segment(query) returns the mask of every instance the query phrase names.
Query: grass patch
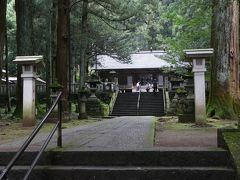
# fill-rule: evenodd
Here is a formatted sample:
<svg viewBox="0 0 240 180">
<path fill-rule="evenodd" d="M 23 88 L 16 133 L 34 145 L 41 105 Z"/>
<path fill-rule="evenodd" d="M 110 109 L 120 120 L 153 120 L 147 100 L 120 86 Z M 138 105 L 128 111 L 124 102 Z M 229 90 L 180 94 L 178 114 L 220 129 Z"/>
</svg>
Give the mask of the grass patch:
<svg viewBox="0 0 240 180">
<path fill-rule="evenodd" d="M 230 152 L 234 160 L 235 165 L 236 165 L 238 177 L 240 177 L 240 152 L 239 154 L 240 150 L 240 140 L 239 142 L 240 136 L 240 132 L 224 132 L 223 135 L 226 142 L 228 146 Z"/>
<path fill-rule="evenodd" d="M 208 129 L 209 128 L 213 128 L 217 129 L 218 128 L 235 128 L 237 127 L 237 123 L 236 121 L 224 120 L 219 120 L 208 118 L 206 121 L 207 126 L 203 127 L 196 126 L 195 123 L 179 123 L 178 121 L 178 117 L 176 116 L 165 116 L 157 119 L 157 124 L 158 124 L 166 129 L 171 130 L 184 130 L 200 128 L 204 128 Z"/>
<path fill-rule="evenodd" d="M 22 127 L 22 123 L 21 122 L 11 121 L 7 121 L 3 120 L 5 121 L 0 121 L 0 142 L 2 143 L 11 141 L 23 137 L 30 135 L 30 134 L 36 126 L 30 127 Z M 62 128 L 65 129 L 72 128 L 78 126 L 80 126 L 92 123 L 99 121 L 99 119 L 87 119 L 85 120 L 72 120 L 62 124 Z M 44 133 L 50 132 L 55 125 L 54 123 L 46 123 L 39 132 Z"/>
<path fill-rule="evenodd" d="M 9 140 L 13 140 L 17 138 L 25 136 L 31 133 L 33 129 L 32 127 L 26 128 L 27 127 L 22 127 L 22 123 L 16 122 L 7 122 L 3 121 L 5 122 L 1 122 L 0 129 L 0 140 L 1 142 Z"/>
<path fill-rule="evenodd" d="M 153 142 L 154 145 L 155 141 L 155 131 L 157 119 L 157 117 L 153 117 L 151 120 L 151 130 L 147 135 L 147 139 L 149 143 L 150 141 L 151 146 Z"/>
<path fill-rule="evenodd" d="M 178 121 L 178 117 L 176 116 L 164 116 L 166 117 L 162 117 L 158 119 L 157 123 L 165 129 L 172 130 L 182 130 L 193 129 L 193 123 L 179 123 Z"/>
<path fill-rule="evenodd" d="M 99 121 L 99 119 L 93 118 L 95 119 L 91 119 L 79 120 L 72 120 L 66 123 L 63 123 L 62 127 L 65 129 L 68 128 L 77 127 L 75 126 L 80 126 L 92 123 Z"/>
<path fill-rule="evenodd" d="M 216 128 L 237 128 L 237 121 L 227 120 L 218 120 L 210 118 L 208 118 L 207 121 L 207 123 L 215 127 Z"/>
<path fill-rule="evenodd" d="M 187 129 L 191 129 L 192 124 L 186 123 L 179 123 L 175 122 L 171 122 L 164 125 L 166 126 L 163 126 L 167 129 L 176 130 Z"/>
</svg>

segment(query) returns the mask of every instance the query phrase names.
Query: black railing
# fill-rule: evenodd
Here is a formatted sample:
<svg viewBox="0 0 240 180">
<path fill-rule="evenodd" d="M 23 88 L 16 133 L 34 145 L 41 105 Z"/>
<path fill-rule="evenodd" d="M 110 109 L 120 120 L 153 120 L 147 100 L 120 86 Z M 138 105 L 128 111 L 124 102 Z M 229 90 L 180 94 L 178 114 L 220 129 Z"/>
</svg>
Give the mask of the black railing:
<svg viewBox="0 0 240 180">
<path fill-rule="evenodd" d="M 164 110 L 165 115 L 167 112 L 167 103 L 166 90 L 165 86 L 163 86 L 163 96 Z"/>
<path fill-rule="evenodd" d="M 138 95 L 137 106 L 137 115 L 139 115 L 140 102 L 141 98 L 141 87 L 140 87 Z"/>
<path fill-rule="evenodd" d="M 16 154 L 11 160 L 2 172 L 0 176 L 0 180 L 5 180 L 8 178 L 8 174 L 13 166 L 14 166 L 16 162 L 24 152 L 29 145 L 40 130 L 42 127 L 46 122 L 49 116 L 56 106 L 58 103 L 58 120 L 56 124 L 45 141 L 41 148 L 36 157 L 32 163 L 26 174 L 23 179 L 23 180 L 27 180 L 32 171 L 39 159 L 42 154 L 50 141 L 56 130 L 58 129 L 57 145 L 58 147 L 62 147 L 62 103 L 61 98 L 62 92 L 60 92 L 57 97 L 52 106 L 47 113 L 40 122 L 37 127 L 36 127 L 28 138 L 21 147 Z"/>
</svg>

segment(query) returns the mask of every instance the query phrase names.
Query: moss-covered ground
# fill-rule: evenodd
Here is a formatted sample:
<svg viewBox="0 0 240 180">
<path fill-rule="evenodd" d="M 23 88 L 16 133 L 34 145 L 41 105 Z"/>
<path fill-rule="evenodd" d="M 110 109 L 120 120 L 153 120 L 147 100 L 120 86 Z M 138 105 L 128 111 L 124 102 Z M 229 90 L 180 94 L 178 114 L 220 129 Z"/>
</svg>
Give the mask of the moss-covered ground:
<svg viewBox="0 0 240 180">
<path fill-rule="evenodd" d="M 240 132 L 224 132 L 223 134 L 225 141 L 226 142 L 230 152 L 234 160 L 234 162 L 236 166 L 238 174 L 238 177 L 240 177 Z"/>
<path fill-rule="evenodd" d="M 235 121 L 227 120 L 223 120 L 208 118 L 206 121 L 206 126 L 202 127 L 197 126 L 193 123 L 179 123 L 178 121 L 178 117 L 176 116 L 166 116 L 164 117 L 156 118 L 157 124 L 161 124 L 159 125 L 165 128 L 163 129 L 179 130 L 186 129 L 203 128 L 201 129 L 208 128 L 236 128 L 237 124 L 237 122 Z"/>
<path fill-rule="evenodd" d="M 228 120 L 212 119 L 208 118 L 204 124 L 205 125 L 197 125 L 194 123 L 179 123 L 178 121 L 178 117 L 174 116 L 164 116 L 166 117 L 162 117 L 156 118 L 155 129 L 155 140 L 154 142 L 155 146 L 178 147 L 202 147 L 217 148 L 217 129 L 220 128 L 236 128 L 237 126 L 237 122 L 235 121 Z"/>
</svg>

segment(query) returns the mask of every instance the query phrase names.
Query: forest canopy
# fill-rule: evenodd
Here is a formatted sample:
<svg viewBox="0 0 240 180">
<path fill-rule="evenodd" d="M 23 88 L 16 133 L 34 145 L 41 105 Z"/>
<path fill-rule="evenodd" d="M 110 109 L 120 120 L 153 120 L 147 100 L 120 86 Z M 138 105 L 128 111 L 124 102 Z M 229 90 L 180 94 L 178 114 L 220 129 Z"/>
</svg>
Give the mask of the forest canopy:
<svg viewBox="0 0 240 180">
<path fill-rule="evenodd" d="M 211 4 L 209 1 L 203 0 L 196 1 L 192 0 L 183 0 L 179 1 L 169 0 L 160 1 L 156 0 L 143 1 L 145 0 L 123 1 L 104 1 L 94 0 L 89 3 L 88 31 L 87 36 L 89 43 L 88 51 L 99 54 L 108 53 L 117 53 L 124 61 L 128 57 L 129 53 L 140 50 L 160 50 L 164 49 L 176 54 L 182 54 L 182 49 L 195 48 L 210 47 L 211 31 L 211 19 L 212 15 Z M 50 27 L 54 21 L 51 17 L 56 9 L 53 5 L 53 1 L 45 0 L 34 0 L 32 4 L 33 17 L 33 50 L 34 54 L 41 54 L 45 55 L 45 59 L 49 59 L 49 53 L 55 54 L 53 49 L 50 53 L 51 42 L 49 40 L 52 33 Z M 72 50 L 71 55 L 75 63 L 79 57 L 80 39 L 82 36 L 80 31 L 82 10 L 82 4 L 71 1 L 72 5 L 70 15 L 70 22 L 71 48 Z M 16 27 L 15 0 L 7 0 L 7 23 L 9 51 L 9 62 L 16 56 Z M 10 65 L 10 73 L 15 75 L 15 71 L 14 65 Z"/>
</svg>

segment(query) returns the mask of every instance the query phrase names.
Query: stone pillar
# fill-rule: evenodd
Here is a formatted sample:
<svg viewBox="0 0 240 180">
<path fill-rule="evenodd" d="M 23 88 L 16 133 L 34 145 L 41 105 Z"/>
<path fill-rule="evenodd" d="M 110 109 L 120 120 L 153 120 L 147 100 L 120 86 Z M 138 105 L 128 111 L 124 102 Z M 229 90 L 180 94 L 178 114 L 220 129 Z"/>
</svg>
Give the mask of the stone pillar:
<svg viewBox="0 0 240 180">
<path fill-rule="evenodd" d="M 80 101 L 79 106 L 79 115 L 78 119 L 87 119 L 88 117 L 86 111 L 86 105 L 87 99 L 86 95 L 80 95 L 79 93 L 79 103 Z"/>
<path fill-rule="evenodd" d="M 206 120 L 206 106 L 205 87 L 205 74 L 206 70 L 205 65 L 206 58 L 212 56 L 213 52 L 213 49 L 191 49 L 189 50 L 184 50 L 186 57 L 190 59 L 193 63 L 193 68 L 192 72 L 194 73 L 194 91 L 195 111 L 195 120 L 197 124 L 204 124 Z"/>
<path fill-rule="evenodd" d="M 26 127 L 32 126 L 35 125 L 36 121 L 35 116 L 36 111 L 35 104 L 35 84 L 36 76 L 33 74 L 22 74 L 21 76 L 23 79 L 23 126 Z"/>
<path fill-rule="evenodd" d="M 193 67 L 194 79 L 194 90 L 195 108 L 195 119 L 196 123 L 200 123 L 205 122 L 206 118 L 206 106 L 205 89 L 205 75 L 206 69 L 194 69 Z M 205 59 L 203 59 L 204 62 L 205 64 Z M 195 61 L 196 61 L 196 59 L 192 60 Z"/>
<path fill-rule="evenodd" d="M 37 67 L 36 69 L 37 64 L 44 58 L 41 56 L 17 56 L 15 60 L 12 62 L 23 65 L 22 66 L 22 73 L 21 77 L 23 78 L 23 120 L 22 122 L 24 127 L 29 127 L 35 125 L 36 121 L 36 116 L 35 118 L 36 113 L 35 102 L 35 81 L 37 76 L 36 75 Z"/>
</svg>

